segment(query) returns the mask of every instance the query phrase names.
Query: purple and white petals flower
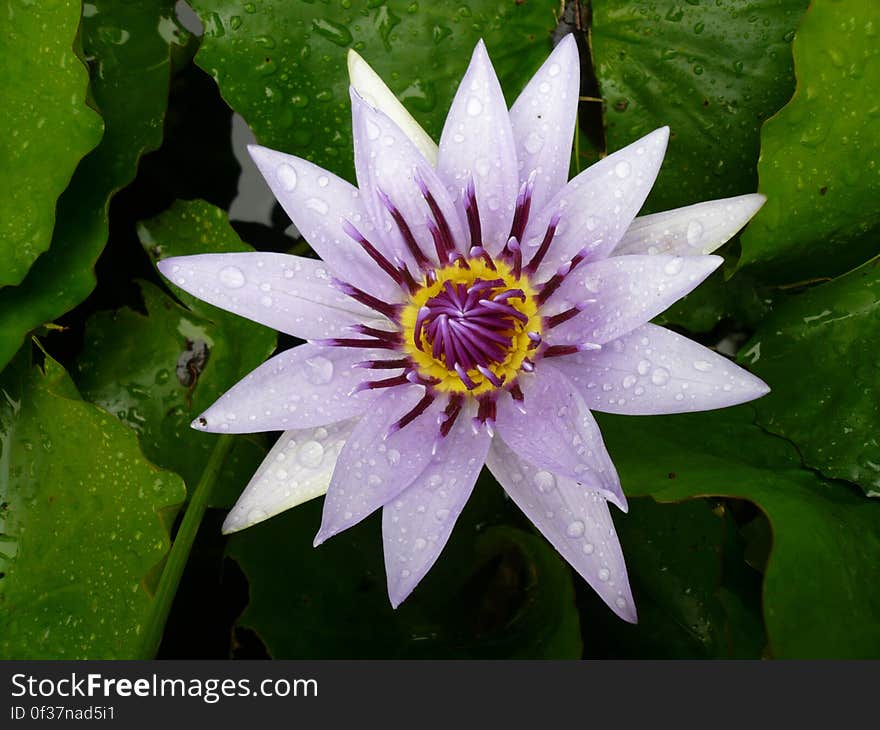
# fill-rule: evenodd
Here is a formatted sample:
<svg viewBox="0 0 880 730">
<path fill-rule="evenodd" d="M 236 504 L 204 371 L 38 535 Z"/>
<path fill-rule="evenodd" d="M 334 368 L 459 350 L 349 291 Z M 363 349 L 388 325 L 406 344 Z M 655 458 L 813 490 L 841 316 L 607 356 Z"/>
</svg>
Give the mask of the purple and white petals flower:
<svg viewBox="0 0 880 730">
<path fill-rule="evenodd" d="M 702 282 L 723 260 L 708 254 L 734 235 L 763 204 L 763 196 L 747 195 L 636 218 L 661 167 L 669 129 L 659 129 L 566 181 L 579 89 L 579 59 L 572 36 L 559 44 L 508 112 L 485 46 L 479 42 L 453 102 L 438 148 L 358 54 L 349 54 L 357 188 L 305 160 L 257 146 L 249 150 L 267 182 L 321 261 L 279 254 L 222 254 L 167 259 L 159 268 L 174 284 L 210 303 L 308 341 L 269 360 L 231 389 L 192 424 L 205 431 L 237 433 L 276 430 L 284 432 L 226 519 L 224 532 L 240 530 L 326 492 L 317 545 L 381 508 L 389 597 L 395 607 L 409 595 L 441 553 L 485 463 L 519 507 L 619 616 L 635 622 L 636 610 L 607 502 L 625 511 L 627 501 L 591 410 L 636 415 L 697 411 L 742 403 L 767 393 L 766 385 L 724 357 L 648 321 Z"/>
</svg>

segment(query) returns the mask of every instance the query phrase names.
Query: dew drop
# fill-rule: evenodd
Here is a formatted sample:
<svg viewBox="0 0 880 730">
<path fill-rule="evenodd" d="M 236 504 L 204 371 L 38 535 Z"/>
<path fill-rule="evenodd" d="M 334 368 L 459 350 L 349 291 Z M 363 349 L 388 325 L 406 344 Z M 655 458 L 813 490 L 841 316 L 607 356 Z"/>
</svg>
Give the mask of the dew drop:
<svg viewBox="0 0 880 730">
<path fill-rule="evenodd" d="M 622 386 L 626 389 L 633 387 L 637 381 L 636 376 L 632 375 L 628 375 L 624 377 L 622 382 Z"/>
<path fill-rule="evenodd" d="M 324 453 L 324 447 L 316 441 L 308 441 L 301 446 L 298 455 L 299 460 L 302 465 L 310 468 L 314 468 L 320 465 L 323 459 Z"/>
<path fill-rule="evenodd" d="M 423 538 L 417 538 L 414 542 L 414 548 L 417 550 L 423 550 L 427 545 L 427 541 Z"/>
<path fill-rule="evenodd" d="M 548 69 L 548 74 L 550 77 L 554 77 L 559 74 L 560 68 L 558 64 L 554 63 Z"/>
<path fill-rule="evenodd" d="M 305 202 L 305 206 L 311 210 L 320 214 L 321 215 L 326 215 L 329 210 L 328 204 L 324 201 L 318 198 L 310 198 Z"/>
<path fill-rule="evenodd" d="M 387 452 L 386 457 L 389 463 L 393 466 L 395 466 L 400 463 L 401 455 L 399 451 L 395 449 L 391 449 Z"/>
<path fill-rule="evenodd" d="M 670 375 L 668 370 L 661 367 L 657 367 L 653 372 L 651 376 L 651 380 L 654 385 L 662 386 L 666 384 L 669 380 Z"/>
<path fill-rule="evenodd" d="M 695 246 L 701 239 L 703 234 L 704 228 L 703 224 L 697 220 L 691 220 L 688 224 L 686 231 L 686 237 L 688 245 Z"/>
<path fill-rule="evenodd" d="M 315 385 L 322 385 L 330 382 L 333 376 L 334 370 L 333 362 L 322 356 L 317 356 L 305 360 L 306 367 L 305 372 L 306 379 L 311 383 Z"/>
<path fill-rule="evenodd" d="M 317 182 L 319 187 L 324 188 L 329 184 L 329 178 L 323 175 L 318 177 Z"/>
<path fill-rule="evenodd" d="M 376 140 L 380 135 L 381 131 L 378 125 L 371 121 L 367 119 L 366 126 L 366 131 L 368 139 L 372 140 Z"/>
<path fill-rule="evenodd" d="M 544 144 L 544 138 L 536 132 L 533 131 L 528 134 L 523 143 L 527 152 L 531 154 L 537 154 L 542 148 Z"/>
<path fill-rule="evenodd" d="M 591 543 L 585 543 L 582 548 L 582 550 L 585 554 L 590 555 L 594 552 L 594 545 Z"/>
<path fill-rule="evenodd" d="M 449 516 L 450 512 L 448 509 L 439 509 L 435 514 L 435 518 L 438 522 L 442 522 L 446 520 Z"/>
<path fill-rule="evenodd" d="M 603 568 L 599 570 L 598 575 L 600 581 L 607 582 L 610 577 L 610 572 L 607 568 Z"/>
<path fill-rule="evenodd" d="M 279 166 L 276 170 L 276 177 L 278 181 L 287 192 L 293 191 L 296 187 L 298 179 L 296 172 L 292 166 L 286 163 Z"/>
<path fill-rule="evenodd" d="M 664 271 L 667 275 L 672 276 L 678 275 L 682 271 L 684 264 L 684 257 L 674 257 L 665 264 Z"/>
<path fill-rule="evenodd" d="M 695 361 L 693 365 L 695 369 L 702 372 L 706 372 L 712 369 L 713 365 L 709 362 L 704 360 Z"/>
<path fill-rule="evenodd" d="M 475 97 L 470 97 L 467 103 L 466 108 L 467 114 L 471 116 L 478 116 L 482 112 L 483 108 L 481 101 Z"/>
<path fill-rule="evenodd" d="M 623 179 L 629 176 L 631 171 L 631 167 L 629 163 L 625 161 L 621 161 L 615 166 L 614 171 L 617 177 Z"/>
<path fill-rule="evenodd" d="M 637 371 L 639 375 L 647 375 L 650 371 L 651 366 L 651 362 L 645 359 L 643 359 L 638 362 L 637 367 Z"/>
<path fill-rule="evenodd" d="M 232 266 L 227 266 L 220 270 L 218 276 L 222 284 L 229 288 L 239 288 L 243 286 L 246 280 L 243 272 L 238 267 Z"/>
<path fill-rule="evenodd" d="M 575 520 L 568 525 L 566 531 L 566 535 L 571 538 L 578 538 L 584 535 L 585 530 L 585 526 L 583 522 L 579 520 Z"/>
<path fill-rule="evenodd" d="M 532 479 L 539 492 L 545 493 L 551 491 L 555 488 L 556 482 L 555 476 L 550 472 L 545 470 L 537 471 Z"/>
</svg>

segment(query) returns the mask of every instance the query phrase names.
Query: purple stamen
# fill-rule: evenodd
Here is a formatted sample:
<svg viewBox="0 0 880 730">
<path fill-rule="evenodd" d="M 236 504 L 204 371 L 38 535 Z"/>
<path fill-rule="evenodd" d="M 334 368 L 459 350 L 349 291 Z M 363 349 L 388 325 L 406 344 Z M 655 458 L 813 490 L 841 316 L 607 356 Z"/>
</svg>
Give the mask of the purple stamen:
<svg viewBox="0 0 880 730">
<path fill-rule="evenodd" d="M 514 217 L 510 232 L 509 237 L 520 240 L 528 222 L 533 188 L 537 173 L 534 169 L 530 174 L 526 182 L 523 183 L 517 197 Z"/>
<path fill-rule="evenodd" d="M 440 429 L 441 436 L 447 436 L 455 422 L 462 409 L 464 400 L 463 396 L 459 395 L 452 395 L 444 412 L 445 419 L 442 423 Z"/>
<path fill-rule="evenodd" d="M 331 281 L 335 287 L 345 295 L 378 312 L 393 320 L 397 319 L 400 312 L 400 305 L 385 302 L 375 297 L 360 289 L 338 279 L 333 278 Z"/>
<path fill-rule="evenodd" d="M 447 252 L 455 249 L 454 240 L 447 221 L 436 200 L 428 188 L 421 175 L 420 171 L 417 169 L 413 171 L 413 178 L 419 188 L 422 195 L 428 204 L 439 231 L 446 245 Z M 440 261 L 445 260 L 445 257 L 441 257 Z"/>
<path fill-rule="evenodd" d="M 353 393 L 357 393 L 366 390 L 378 389 L 398 386 L 407 384 L 409 382 L 406 375 L 404 374 L 394 377 L 376 381 L 366 381 L 362 382 L 354 389 Z"/>
<path fill-rule="evenodd" d="M 546 325 L 549 330 L 571 319 L 577 315 L 583 310 L 578 306 L 574 306 L 564 311 L 546 318 Z"/>
<path fill-rule="evenodd" d="M 435 396 L 431 391 L 426 391 L 421 400 L 417 403 L 415 407 L 389 428 L 388 436 L 403 428 L 414 420 L 423 413 L 431 404 L 434 400 Z"/>
<path fill-rule="evenodd" d="M 410 364 L 410 360 L 403 358 L 405 359 L 372 360 L 368 360 L 355 363 L 353 367 L 361 369 L 376 369 L 380 370 L 387 369 L 395 369 L 408 367 Z"/>
<path fill-rule="evenodd" d="M 430 269 L 432 264 L 416 241 L 408 224 L 400 211 L 393 203 L 384 191 L 378 189 L 377 193 L 381 201 L 393 218 L 403 238 L 407 248 L 413 256 L 420 268 L 424 270 Z"/>
<path fill-rule="evenodd" d="M 547 230 L 538 250 L 529 262 L 525 269 L 527 273 L 534 274 L 542 262 L 549 249 L 559 223 L 561 216 L 561 212 L 555 212 L 551 218 Z"/>
<path fill-rule="evenodd" d="M 360 245 L 373 260 L 394 282 L 403 287 L 407 284 L 406 279 L 401 271 L 385 257 L 381 252 L 358 231 L 359 230 L 346 219 L 343 223 L 343 228 L 346 234 Z"/>
<path fill-rule="evenodd" d="M 482 238 L 481 225 L 476 197 L 475 187 L 473 177 L 471 177 L 464 192 L 463 198 L 468 221 L 471 245 L 472 249 L 482 247 Z M 474 255 L 472 250 L 471 255 Z"/>
</svg>

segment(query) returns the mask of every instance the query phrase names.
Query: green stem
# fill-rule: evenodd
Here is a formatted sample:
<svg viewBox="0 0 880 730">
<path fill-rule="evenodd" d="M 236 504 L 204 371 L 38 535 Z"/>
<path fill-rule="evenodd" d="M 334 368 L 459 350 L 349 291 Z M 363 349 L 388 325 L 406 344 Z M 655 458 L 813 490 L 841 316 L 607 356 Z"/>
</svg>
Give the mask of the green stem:
<svg viewBox="0 0 880 730">
<path fill-rule="evenodd" d="M 151 611 L 145 627 L 139 659 L 153 659 L 158 650 L 164 631 L 165 625 L 187 561 L 209 501 L 210 494 L 232 445 L 233 441 L 229 435 L 219 436 L 206 466 L 189 502 L 162 572 L 154 598 Z"/>
</svg>

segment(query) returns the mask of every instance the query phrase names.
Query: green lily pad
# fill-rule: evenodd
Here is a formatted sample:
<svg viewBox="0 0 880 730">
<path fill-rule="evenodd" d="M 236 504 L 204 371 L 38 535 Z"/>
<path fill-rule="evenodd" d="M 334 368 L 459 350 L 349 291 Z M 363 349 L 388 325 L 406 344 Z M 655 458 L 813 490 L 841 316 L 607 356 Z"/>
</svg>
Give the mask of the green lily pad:
<svg viewBox="0 0 880 730">
<path fill-rule="evenodd" d="M 189 423 L 246 374 L 263 362 L 275 350 L 276 332 L 196 300 L 175 287 L 175 293 L 192 308 L 182 308 L 152 284 L 141 283 L 146 315 L 127 309 L 95 314 L 87 324 L 84 350 L 78 361 L 76 379 L 84 397 L 104 407 L 138 432 L 145 454 L 155 463 L 182 475 L 191 491 L 195 487 L 218 437 L 191 429 Z M 242 243 L 228 222 L 225 212 L 201 201 L 177 202 L 169 211 L 141 224 L 139 232 L 144 246 L 153 258 L 175 255 L 253 250 Z M 259 437 L 238 437 L 224 467 L 223 477 L 210 502 L 216 506 L 230 506 L 259 465 L 267 449 Z"/>
<path fill-rule="evenodd" d="M 44 369 L 12 366 L 4 375 L 0 408 L 0 648 L 0 657 L 19 659 L 131 658 L 137 654 L 141 632 L 151 605 L 151 574 L 169 550 L 169 529 L 174 507 L 185 498 L 184 484 L 177 476 L 157 468 L 144 459 L 134 434 L 106 412 L 82 400 L 62 367 L 47 357 Z"/>
<path fill-rule="evenodd" d="M 639 614 L 639 624 L 627 624 L 608 614 L 597 601 L 590 601 L 587 609 L 585 639 L 587 656 L 611 656 L 619 658 L 759 658 L 766 642 L 760 610 L 760 574 L 744 564 L 742 547 L 728 510 L 707 500 L 693 500 L 677 504 L 658 504 L 651 499 L 632 499 L 627 515 L 616 515 L 616 527 L 626 558 L 629 577 Z"/>
<path fill-rule="evenodd" d="M 499 3 L 495 0 L 476 0 L 460 4 L 417 2 L 410 0 L 348 0 L 342 3 L 259 0 L 242 4 L 236 0 L 196 0 L 192 4 L 205 24 L 205 38 L 195 61 L 215 77 L 227 102 L 245 118 L 262 144 L 301 156 L 340 175 L 353 178 L 349 85 L 345 49 L 354 48 L 370 63 L 434 139 L 438 139 L 451 100 L 477 41 L 484 38 L 510 102 L 547 55 L 558 3 L 553 0 Z"/>
<path fill-rule="evenodd" d="M 874 259 L 851 273 L 792 297 L 763 322 L 753 338 L 742 350 L 741 359 L 771 386 L 771 393 L 756 402 L 759 423 L 770 431 L 785 437 L 796 445 L 808 466 L 818 469 L 828 477 L 846 479 L 859 484 L 865 492 L 880 496 L 880 259 Z"/>
<path fill-rule="evenodd" d="M 831 0 L 814 0 L 795 37 L 794 54 L 798 85 L 793 98 L 761 131 L 760 190 L 769 198 L 742 239 L 742 266 L 754 266 L 767 279 L 789 282 L 844 273 L 876 253 L 877 231 L 880 226 L 880 184 L 875 163 L 880 155 L 880 105 L 874 92 L 880 85 L 880 46 L 877 5 L 873 2 L 835 2 Z"/>
<path fill-rule="evenodd" d="M 0 139 L 0 212 L 0 255 L 4 263 L 0 271 L 0 287 L 20 283 L 34 260 L 49 247 L 55 220 L 55 208 L 58 197 L 67 186 L 79 160 L 100 141 L 102 130 L 101 117 L 86 104 L 88 72 L 74 50 L 82 10 L 80 2 L 72 0 L 28 6 L 8 0 L 3 4 L 4 36 L 0 51 L 0 93 L 4 107 L 4 133 Z"/>
<path fill-rule="evenodd" d="M 95 286 L 94 264 L 106 244 L 108 232 L 107 210 L 111 196 L 133 179 L 141 153 L 159 146 L 169 86 L 169 48 L 183 39 L 175 19 L 172 0 L 150 3 L 124 3 L 96 0 L 91 5 L 94 9 L 84 18 L 81 31 L 83 50 L 93 72 L 91 92 L 105 122 L 105 134 L 100 144 L 83 159 L 58 202 L 55 231 L 50 249 L 38 259 L 19 286 L 0 289 L 0 368 L 6 365 L 21 345 L 28 332 L 64 314 L 85 299 Z"/>
<path fill-rule="evenodd" d="M 803 467 L 792 445 L 754 425 L 752 408 L 747 406 L 705 413 L 639 418 L 600 415 L 602 432 L 629 496 L 649 495 L 660 501 L 676 501 L 705 495 L 750 500 L 766 514 L 773 531 L 773 545 L 766 568 L 763 590 L 764 617 L 771 655 L 782 658 L 868 658 L 880 654 L 880 594 L 874 589 L 880 579 L 880 504 L 838 484 L 830 484 Z"/>
<path fill-rule="evenodd" d="M 274 658 L 578 658 L 581 654 L 580 630 L 570 569 L 542 537 L 515 527 L 495 525 L 498 514 L 512 509 L 503 499 L 500 488 L 489 479 L 481 480 L 458 522 L 447 547 L 425 579 L 395 612 L 387 598 L 379 515 L 375 515 L 314 550 L 310 544 L 320 522 L 321 500 L 312 501 L 231 537 L 228 552 L 237 561 L 250 581 L 250 601 L 238 625 L 256 632 Z"/>
<path fill-rule="evenodd" d="M 794 84 L 790 46 L 791 38 L 808 0 L 747 0 L 690 1 L 668 0 L 646 3 L 623 0 L 593 0 L 592 46 L 595 70 L 604 98 L 607 150 L 616 150 L 659 126 L 670 125 L 671 135 L 664 167 L 646 204 L 647 210 L 664 210 L 704 200 L 753 192 L 757 184 L 756 171 L 761 123 L 779 109 L 790 97 Z"/>
</svg>

